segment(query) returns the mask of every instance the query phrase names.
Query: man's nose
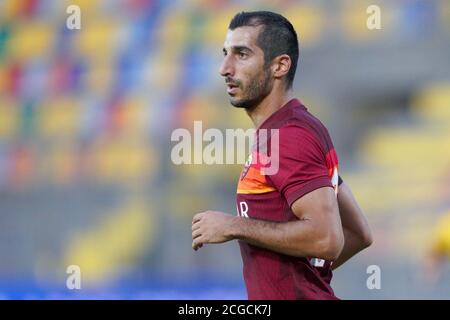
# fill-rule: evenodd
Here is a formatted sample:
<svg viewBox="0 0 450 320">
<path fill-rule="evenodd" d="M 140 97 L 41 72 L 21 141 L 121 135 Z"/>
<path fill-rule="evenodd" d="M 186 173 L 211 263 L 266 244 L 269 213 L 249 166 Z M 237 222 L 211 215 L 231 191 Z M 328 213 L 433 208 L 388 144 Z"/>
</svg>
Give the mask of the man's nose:
<svg viewBox="0 0 450 320">
<path fill-rule="evenodd" d="M 219 72 L 221 76 L 225 77 L 229 76 L 233 76 L 234 72 L 234 68 L 233 68 L 231 60 L 229 56 L 225 56 L 220 67 Z"/>
</svg>

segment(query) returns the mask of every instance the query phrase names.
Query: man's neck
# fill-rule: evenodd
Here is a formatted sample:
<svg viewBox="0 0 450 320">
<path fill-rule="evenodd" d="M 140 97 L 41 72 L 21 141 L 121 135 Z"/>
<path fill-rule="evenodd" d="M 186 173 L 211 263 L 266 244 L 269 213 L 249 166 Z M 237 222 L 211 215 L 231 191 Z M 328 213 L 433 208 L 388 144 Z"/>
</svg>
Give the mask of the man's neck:
<svg viewBox="0 0 450 320">
<path fill-rule="evenodd" d="M 288 91 L 283 94 L 279 94 L 273 91 L 269 95 L 262 100 L 259 104 L 250 110 L 246 110 L 253 123 L 255 128 L 259 128 L 264 122 L 267 119 L 274 113 L 286 104 L 289 100 L 293 99 L 292 98 Z"/>
</svg>

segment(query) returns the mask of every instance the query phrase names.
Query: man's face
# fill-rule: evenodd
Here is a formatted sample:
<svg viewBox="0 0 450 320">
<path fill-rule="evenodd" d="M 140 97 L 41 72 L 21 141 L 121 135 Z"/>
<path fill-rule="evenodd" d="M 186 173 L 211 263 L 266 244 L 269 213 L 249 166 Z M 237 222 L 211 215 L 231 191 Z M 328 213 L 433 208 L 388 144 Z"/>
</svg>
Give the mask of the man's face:
<svg viewBox="0 0 450 320">
<path fill-rule="evenodd" d="M 228 30 L 223 50 L 224 59 L 220 68 L 220 73 L 225 79 L 227 86 L 227 92 L 230 98 L 230 102 L 233 106 L 250 109 L 255 106 L 269 94 L 272 88 L 272 83 L 269 68 L 265 68 L 264 55 L 262 49 L 258 47 L 256 43 L 261 27 L 255 27 L 248 26 L 237 28 L 233 30 Z"/>
</svg>

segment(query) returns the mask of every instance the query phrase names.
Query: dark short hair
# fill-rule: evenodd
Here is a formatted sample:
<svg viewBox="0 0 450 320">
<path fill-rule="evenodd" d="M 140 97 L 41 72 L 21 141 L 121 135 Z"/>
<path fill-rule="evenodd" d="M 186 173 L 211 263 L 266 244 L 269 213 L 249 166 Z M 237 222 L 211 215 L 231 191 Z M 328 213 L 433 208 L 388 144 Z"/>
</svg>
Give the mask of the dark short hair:
<svg viewBox="0 0 450 320">
<path fill-rule="evenodd" d="M 233 30 L 239 27 L 250 26 L 263 26 L 263 28 L 258 36 L 257 44 L 263 51 L 265 64 L 267 65 L 276 57 L 282 54 L 286 54 L 290 57 L 292 64 L 286 78 L 287 89 L 291 88 L 294 80 L 299 54 L 299 48 L 297 35 L 291 23 L 286 18 L 279 14 L 268 11 L 255 11 L 253 12 L 241 12 L 235 15 L 231 21 L 228 28 Z"/>
</svg>

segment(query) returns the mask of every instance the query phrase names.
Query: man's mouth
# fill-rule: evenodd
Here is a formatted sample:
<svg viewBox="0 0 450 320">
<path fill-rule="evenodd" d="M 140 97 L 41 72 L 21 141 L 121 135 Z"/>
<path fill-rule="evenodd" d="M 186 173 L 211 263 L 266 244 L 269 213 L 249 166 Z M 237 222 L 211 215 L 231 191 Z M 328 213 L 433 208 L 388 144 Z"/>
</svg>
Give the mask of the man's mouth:
<svg viewBox="0 0 450 320">
<path fill-rule="evenodd" d="M 238 85 L 230 83 L 227 83 L 227 93 L 231 95 L 235 94 L 239 87 Z"/>
</svg>

